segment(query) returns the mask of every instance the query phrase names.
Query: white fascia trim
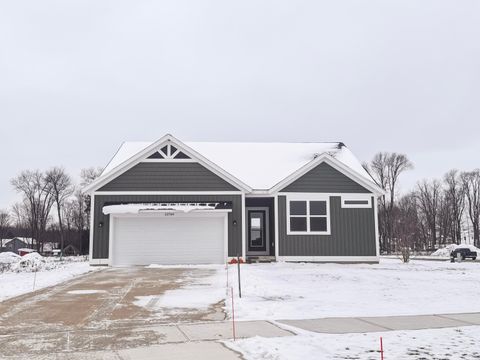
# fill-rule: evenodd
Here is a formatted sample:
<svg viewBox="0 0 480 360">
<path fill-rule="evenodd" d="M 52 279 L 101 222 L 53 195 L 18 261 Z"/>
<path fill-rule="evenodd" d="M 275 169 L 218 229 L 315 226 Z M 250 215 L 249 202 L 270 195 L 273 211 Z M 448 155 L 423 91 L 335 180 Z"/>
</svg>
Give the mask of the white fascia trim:
<svg viewBox="0 0 480 360">
<path fill-rule="evenodd" d="M 126 160 L 122 163 L 117 166 L 108 173 L 107 174 L 96 179 L 90 184 L 86 186 L 82 189 L 82 192 L 89 193 L 94 191 L 129 169 L 138 163 L 144 157 L 149 153 L 154 151 L 158 147 L 165 142 L 168 141 L 171 135 L 167 134 L 143 150 Z"/>
<path fill-rule="evenodd" d="M 324 196 L 335 197 L 343 197 L 359 199 L 362 198 L 375 196 L 371 193 L 336 193 L 308 192 L 280 192 L 276 195 L 283 196 L 289 196 L 291 197 L 296 196 L 300 197 L 309 196 L 316 196 L 318 195 L 320 197 Z"/>
<path fill-rule="evenodd" d="M 250 193 L 246 194 L 246 197 L 249 198 L 272 198 L 276 196 L 276 194 L 263 193 L 261 194 L 253 192 L 254 193 Z"/>
<path fill-rule="evenodd" d="M 91 195 L 90 210 L 90 218 L 89 220 L 90 224 L 89 243 L 89 260 L 91 264 L 93 260 L 93 247 L 94 227 L 94 209 L 95 195 L 93 194 Z"/>
<path fill-rule="evenodd" d="M 376 196 L 374 199 L 374 222 L 375 230 L 376 250 L 376 255 L 379 256 L 380 256 L 380 251 L 379 232 L 378 213 L 378 200 Z"/>
<path fill-rule="evenodd" d="M 105 265 L 105 266 L 109 264 L 109 259 L 105 258 L 100 258 L 98 259 L 90 259 L 89 262 L 90 265 Z"/>
<path fill-rule="evenodd" d="M 373 181 L 369 181 L 358 174 L 354 171 L 327 153 L 324 153 L 302 167 L 278 183 L 269 190 L 270 193 L 274 193 L 279 191 L 301 177 L 320 164 L 324 162 L 331 166 L 343 174 L 366 188 L 376 195 L 379 196 L 384 195 L 384 190 L 377 186 Z"/>
<path fill-rule="evenodd" d="M 242 193 L 242 198 L 241 203 L 242 201 L 241 212 L 242 210 L 241 219 L 241 226 L 242 226 L 241 230 L 242 242 L 241 240 L 242 245 L 241 254 L 242 258 L 245 258 L 246 252 L 246 206 L 245 195 L 246 194 Z"/>
<path fill-rule="evenodd" d="M 379 256 L 278 256 L 276 261 L 285 262 L 312 262 L 333 263 L 331 262 L 338 263 L 350 263 L 354 262 L 363 263 L 379 263 Z"/>
<path fill-rule="evenodd" d="M 249 194 L 249 195 L 256 196 L 260 196 L 264 195 L 267 196 L 272 194 L 269 190 L 261 189 L 253 189 Z"/>
<path fill-rule="evenodd" d="M 92 194 L 99 195 L 240 195 L 244 193 L 240 191 L 96 191 Z"/>
<path fill-rule="evenodd" d="M 278 195 L 275 195 L 274 200 L 274 220 L 275 234 L 274 238 L 275 244 L 275 257 L 278 258 L 279 256 L 279 222 L 278 203 Z"/>
<path fill-rule="evenodd" d="M 179 211 L 171 210 L 149 210 L 141 211 L 137 213 L 113 213 L 107 214 L 117 218 L 124 218 L 153 217 L 157 217 L 166 216 L 165 213 L 171 214 L 178 218 L 193 217 L 216 217 L 224 216 L 224 213 L 231 213 L 233 209 L 218 209 L 214 210 L 195 210 L 188 212 Z"/>
<path fill-rule="evenodd" d="M 212 162 L 204 157 L 170 134 L 167 134 L 146 148 L 117 166 L 104 176 L 98 178 L 81 190 L 85 193 L 91 193 L 109 182 L 137 164 L 143 160 L 150 153 L 156 150 L 166 144 L 174 144 L 179 149 L 192 159 L 194 159 L 202 165 L 231 184 L 247 192 L 251 192 L 252 188 L 247 185 Z"/>
<path fill-rule="evenodd" d="M 148 158 L 140 161 L 140 163 L 177 163 L 181 162 L 186 163 L 195 163 L 198 161 L 191 159 L 148 159 Z"/>
</svg>

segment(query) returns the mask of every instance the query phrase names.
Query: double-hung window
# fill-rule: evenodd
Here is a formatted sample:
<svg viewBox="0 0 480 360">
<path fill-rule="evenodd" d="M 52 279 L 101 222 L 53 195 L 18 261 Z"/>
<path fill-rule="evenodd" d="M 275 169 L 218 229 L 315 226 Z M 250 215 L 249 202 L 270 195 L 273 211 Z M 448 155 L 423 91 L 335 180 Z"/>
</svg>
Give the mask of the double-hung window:
<svg viewBox="0 0 480 360">
<path fill-rule="evenodd" d="M 287 229 L 288 234 L 315 234 L 326 235 L 330 234 L 329 203 L 328 198 L 318 199 L 305 199 L 287 198 Z"/>
</svg>

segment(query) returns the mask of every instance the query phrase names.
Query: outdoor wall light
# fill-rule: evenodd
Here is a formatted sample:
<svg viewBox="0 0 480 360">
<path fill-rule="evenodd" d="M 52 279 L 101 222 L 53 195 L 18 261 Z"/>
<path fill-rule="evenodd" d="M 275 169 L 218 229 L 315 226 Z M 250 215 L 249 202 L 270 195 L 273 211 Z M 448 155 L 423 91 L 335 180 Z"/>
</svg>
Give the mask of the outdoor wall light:
<svg viewBox="0 0 480 360">
<path fill-rule="evenodd" d="M 101 228 L 103 227 L 103 222 L 99 222 L 98 227 Z"/>
<path fill-rule="evenodd" d="M 233 225 L 236 226 L 237 225 L 237 221 L 235 220 L 233 220 Z"/>
</svg>

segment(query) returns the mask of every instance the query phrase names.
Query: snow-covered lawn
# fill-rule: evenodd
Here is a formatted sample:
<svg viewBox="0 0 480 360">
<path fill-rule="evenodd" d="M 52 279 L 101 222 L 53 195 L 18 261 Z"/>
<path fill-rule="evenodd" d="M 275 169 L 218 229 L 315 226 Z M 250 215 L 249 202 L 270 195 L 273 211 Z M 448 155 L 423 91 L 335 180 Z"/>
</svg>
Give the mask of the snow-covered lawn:
<svg viewBox="0 0 480 360">
<path fill-rule="evenodd" d="M 380 264 L 371 265 L 292 263 L 252 264 L 241 265 L 242 299 L 238 298 L 237 265 L 230 265 L 228 272 L 229 288 L 226 287 L 227 273 L 224 266 L 209 266 L 214 270 L 210 276 L 195 276 L 195 266 L 189 267 L 193 274 L 186 279 L 187 285 L 175 290 L 169 290 L 154 299 L 148 296 L 137 298 L 136 305 L 149 307 L 161 313 L 163 309 L 204 309 L 225 299 L 225 311 L 231 316 L 230 290 L 232 287 L 235 295 L 235 315 L 238 320 L 261 320 L 310 319 L 326 317 L 343 317 L 409 315 L 475 312 L 480 312 L 480 264 L 471 262 L 454 263 L 438 261 L 413 261 L 405 265 L 397 259 L 382 259 Z"/>
<path fill-rule="evenodd" d="M 78 257 L 65 258 L 61 261 L 57 258 L 44 258 L 35 253 L 29 254 L 22 258 L 14 256 L 12 253 L 2 253 L 0 257 L 4 272 L 0 272 L 0 301 L 50 286 L 55 285 L 80 275 L 88 272 L 92 270 L 87 262 L 82 258 Z"/>
<path fill-rule="evenodd" d="M 379 333 L 334 335 L 328 334 L 320 334 L 303 331 L 298 336 L 274 338 L 264 338 L 258 337 L 241 340 L 224 342 L 227 346 L 243 354 L 247 360 L 265 359 L 270 360 L 306 360 L 313 359 L 320 360 L 341 359 L 376 360 L 380 359 L 380 348 Z M 406 360 L 435 359 L 480 359 L 480 326 L 458 328 L 406 331 L 398 331 L 382 333 L 385 359 Z"/>
<path fill-rule="evenodd" d="M 235 315 L 240 320 L 267 319 L 302 319 L 328 317 L 408 315 L 471 312 L 480 311 L 480 264 L 468 262 L 457 263 L 430 261 L 413 261 L 405 265 L 398 260 L 383 259 L 381 263 L 372 265 L 279 263 L 246 265 L 242 267 L 242 298 L 235 301 Z M 230 266 L 231 284 L 237 292 L 236 283 L 232 281 L 236 275 L 236 267 Z"/>
</svg>

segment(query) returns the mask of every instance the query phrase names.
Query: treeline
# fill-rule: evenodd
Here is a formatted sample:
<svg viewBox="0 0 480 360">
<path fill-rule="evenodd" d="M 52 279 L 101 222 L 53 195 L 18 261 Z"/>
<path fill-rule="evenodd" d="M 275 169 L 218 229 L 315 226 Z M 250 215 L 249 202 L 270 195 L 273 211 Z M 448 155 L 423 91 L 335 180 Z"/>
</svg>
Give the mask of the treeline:
<svg viewBox="0 0 480 360">
<path fill-rule="evenodd" d="M 0 210 L 0 239 L 16 237 L 26 237 L 36 239 L 34 249 L 42 253 L 44 244 L 48 242 L 57 243 L 62 251 L 68 245 L 74 245 L 83 255 L 88 253 L 90 206 L 90 197 L 82 193 L 80 189 L 93 181 L 101 173 L 101 169 L 91 168 L 81 170 L 79 185 L 75 184 L 70 175 L 61 167 L 54 167 L 46 171 L 30 170 L 23 171 L 10 181 L 15 191 L 21 195 L 22 200 L 14 205 L 8 210 Z M 4 246 L 0 242 L 0 247 Z"/>
<path fill-rule="evenodd" d="M 379 232 L 381 253 L 401 253 L 408 259 L 410 251 L 433 251 L 444 245 L 452 243 L 459 244 L 466 238 L 465 234 L 471 232 L 475 246 L 480 247 L 480 170 L 466 171 L 451 170 L 440 179 L 426 180 L 419 181 L 413 190 L 405 194 L 398 194 L 398 182 L 401 175 L 406 171 L 413 169 L 413 165 L 406 155 L 402 154 L 381 152 L 375 155 L 371 162 L 363 165 L 380 186 L 385 190 L 385 195 L 379 199 Z"/>
</svg>

